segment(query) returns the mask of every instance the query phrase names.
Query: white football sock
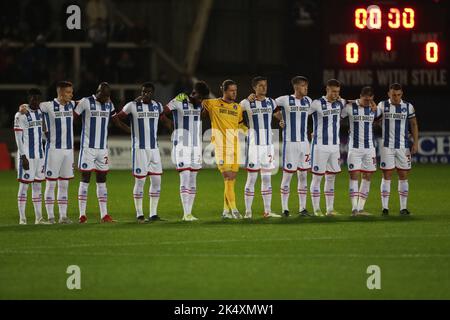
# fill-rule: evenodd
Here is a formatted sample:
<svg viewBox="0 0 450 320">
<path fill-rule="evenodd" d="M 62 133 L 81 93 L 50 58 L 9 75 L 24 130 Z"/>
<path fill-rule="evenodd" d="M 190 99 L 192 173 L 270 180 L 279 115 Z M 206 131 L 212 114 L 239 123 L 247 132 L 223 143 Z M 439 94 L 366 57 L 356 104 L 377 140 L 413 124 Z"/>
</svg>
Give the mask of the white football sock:
<svg viewBox="0 0 450 320">
<path fill-rule="evenodd" d="M 321 186 L 321 181 L 323 176 L 314 174 L 313 173 L 310 187 L 310 191 L 313 207 L 314 212 L 319 211 L 320 211 L 320 206 Z"/>
<path fill-rule="evenodd" d="M 255 184 L 258 176 L 258 172 L 252 172 L 248 171 L 247 174 L 247 180 L 245 186 L 245 190 L 244 195 L 246 212 L 252 212 L 252 205 L 254 197 Z"/>
<path fill-rule="evenodd" d="M 370 180 L 368 180 L 362 179 L 359 192 L 358 205 L 358 211 L 362 211 L 364 208 L 366 200 L 367 200 L 370 188 Z"/>
<path fill-rule="evenodd" d="M 59 217 L 62 218 L 66 218 L 67 216 L 68 196 L 68 189 L 69 181 L 67 180 L 58 180 L 58 191 L 57 198 L 59 210 Z"/>
<path fill-rule="evenodd" d="M 270 213 L 271 211 L 272 190 L 271 183 L 271 173 L 270 171 L 268 172 L 262 172 L 261 175 L 261 192 L 263 200 L 264 208 L 264 212 L 266 213 Z"/>
<path fill-rule="evenodd" d="M 326 175 L 325 176 L 325 180 L 324 191 L 325 195 L 327 212 L 330 212 L 334 210 L 334 195 L 335 175 L 333 174 L 328 174 Z"/>
<path fill-rule="evenodd" d="M 398 190 L 400 202 L 400 210 L 407 209 L 407 202 L 409 190 L 409 185 L 408 180 L 399 180 L 398 185 Z"/>
<path fill-rule="evenodd" d="M 32 184 L 32 200 L 34 208 L 36 221 L 42 218 L 42 189 L 41 182 L 35 182 L 33 183 Z"/>
<path fill-rule="evenodd" d="M 299 212 L 300 212 L 306 209 L 307 191 L 307 171 L 300 171 L 300 169 L 297 173 L 298 179 L 298 185 L 297 189 L 299 200 Z"/>
<path fill-rule="evenodd" d="M 196 171 L 190 171 L 189 188 L 189 202 L 188 213 L 191 215 L 194 202 L 196 195 L 196 180 L 198 172 Z"/>
<path fill-rule="evenodd" d="M 349 194 L 351 202 L 352 207 L 352 211 L 357 210 L 358 210 L 358 195 L 359 197 L 358 190 L 358 180 L 354 180 L 350 179 L 349 184 Z"/>
<path fill-rule="evenodd" d="M 136 212 L 136 216 L 139 217 L 139 216 L 143 216 L 143 192 L 146 179 L 146 177 L 142 178 L 135 178 L 135 183 L 133 191 L 133 195 Z"/>
<path fill-rule="evenodd" d="M 107 214 L 107 190 L 106 183 L 98 183 L 96 184 L 97 188 L 97 197 L 99 205 L 100 210 L 101 218 L 104 218 Z"/>
<path fill-rule="evenodd" d="M 21 220 L 26 220 L 26 216 L 25 212 L 26 206 L 27 196 L 28 184 L 20 182 L 19 181 L 18 200 L 18 205 L 19 215 Z"/>
<path fill-rule="evenodd" d="M 288 204 L 290 192 L 290 185 L 293 174 L 294 173 L 286 172 L 288 171 L 283 171 L 282 181 L 281 184 L 280 191 L 281 197 L 282 211 L 289 210 L 288 208 Z"/>
<path fill-rule="evenodd" d="M 157 215 L 157 209 L 160 196 L 161 179 L 161 175 L 151 175 L 150 177 L 151 185 L 149 190 L 150 202 L 150 217 Z"/>
<path fill-rule="evenodd" d="M 389 207 L 389 201 L 391 185 L 391 180 L 385 180 L 383 177 L 381 184 L 381 195 L 382 205 L 383 209 L 388 209 Z"/>
<path fill-rule="evenodd" d="M 45 205 L 47 213 L 48 219 L 54 219 L 54 210 L 55 196 L 54 192 L 56 187 L 56 181 L 52 180 L 48 180 L 46 181 L 45 194 L 44 193 L 45 201 Z"/>
<path fill-rule="evenodd" d="M 186 215 L 188 214 L 189 206 L 189 199 L 190 197 L 189 192 L 189 188 L 190 172 L 187 170 L 183 170 L 185 171 L 180 171 L 179 175 L 180 177 L 180 196 L 182 204 L 183 210 L 183 214 Z"/>
<path fill-rule="evenodd" d="M 88 191 L 89 183 L 87 183 L 80 181 L 78 193 L 79 212 L 80 216 L 86 215 L 87 200 L 88 196 Z"/>
</svg>

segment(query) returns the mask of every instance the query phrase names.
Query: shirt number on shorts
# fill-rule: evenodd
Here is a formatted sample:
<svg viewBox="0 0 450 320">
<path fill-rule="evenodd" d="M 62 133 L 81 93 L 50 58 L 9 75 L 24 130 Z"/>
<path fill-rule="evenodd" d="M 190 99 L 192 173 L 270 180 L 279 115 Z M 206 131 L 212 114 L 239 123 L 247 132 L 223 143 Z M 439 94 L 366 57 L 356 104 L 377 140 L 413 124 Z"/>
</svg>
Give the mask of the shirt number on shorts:
<svg viewBox="0 0 450 320">
<path fill-rule="evenodd" d="M 108 164 L 108 157 L 106 156 L 104 157 L 105 161 L 105 164 Z"/>
</svg>

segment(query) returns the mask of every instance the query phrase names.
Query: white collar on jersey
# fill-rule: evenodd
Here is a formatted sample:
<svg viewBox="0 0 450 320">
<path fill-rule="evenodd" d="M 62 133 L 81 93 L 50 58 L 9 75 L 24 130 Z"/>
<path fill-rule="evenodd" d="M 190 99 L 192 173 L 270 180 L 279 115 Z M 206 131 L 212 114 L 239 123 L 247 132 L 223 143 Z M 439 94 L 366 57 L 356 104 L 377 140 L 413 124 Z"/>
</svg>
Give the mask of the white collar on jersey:
<svg viewBox="0 0 450 320">
<path fill-rule="evenodd" d="M 157 105 L 157 102 L 155 100 L 151 100 L 147 105 Z M 144 103 L 142 99 L 139 101 L 142 105 L 144 105 L 147 103 Z M 136 100 L 135 102 L 134 100 L 133 102 L 137 104 Z"/>
<path fill-rule="evenodd" d="M 298 98 L 294 95 L 296 94 L 291 94 L 290 96 L 297 100 L 300 100 L 301 101 L 307 97 L 308 96 L 303 96 L 302 98 Z"/>
<path fill-rule="evenodd" d="M 58 98 L 54 98 L 53 101 L 57 103 L 59 103 L 57 104 L 64 107 L 65 105 L 61 104 L 57 99 Z M 67 104 L 71 104 L 72 102 L 73 101 L 68 101 L 70 102 L 66 103 L 67 106 Z"/>
<path fill-rule="evenodd" d="M 390 98 L 389 97 L 388 101 L 390 105 L 396 105 L 392 103 Z M 403 102 L 405 101 L 401 100 L 399 105 L 401 105 L 405 103 Z"/>
</svg>

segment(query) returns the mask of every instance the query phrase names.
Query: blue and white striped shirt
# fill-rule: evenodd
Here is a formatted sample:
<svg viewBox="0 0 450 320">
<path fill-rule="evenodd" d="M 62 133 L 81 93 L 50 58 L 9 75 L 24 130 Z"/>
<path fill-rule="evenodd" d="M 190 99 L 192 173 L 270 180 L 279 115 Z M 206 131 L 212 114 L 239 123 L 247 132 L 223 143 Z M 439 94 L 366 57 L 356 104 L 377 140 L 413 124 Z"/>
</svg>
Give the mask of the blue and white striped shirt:
<svg viewBox="0 0 450 320">
<path fill-rule="evenodd" d="M 350 129 L 349 134 L 349 149 L 369 149 L 374 148 L 373 139 L 373 123 L 375 119 L 381 115 L 381 109 L 377 107 L 377 111 L 372 111 L 370 106 L 361 107 L 359 99 L 356 102 L 347 104 L 343 110 L 342 109 L 341 117 L 344 118 L 348 117 Z"/>
<path fill-rule="evenodd" d="M 313 101 L 310 109 L 308 112 L 313 116 L 313 138 L 312 143 L 315 145 L 332 146 L 334 147 L 339 146 L 340 142 L 339 136 L 340 124 L 340 114 L 346 102 L 343 98 L 330 103 L 324 96 L 319 99 Z"/>
<path fill-rule="evenodd" d="M 202 132 L 201 121 L 201 112 L 202 106 L 200 105 L 195 106 L 187 98 L 181 101 L 174 99 L 169 102 L 167 106 L 171 110 L 173 115 L 174 131 L 172 135 L 172 140 L 174 145 L 180 145 L 188 147 L 196 147 L 201 146 L 201 136 Z"/>
<path fill-rule="evenodd" d="M 308 123 L 308 111 L 312 102 L 312 98 L 305 96 L 301 99 L 296 98 L 294 95 L 286 95 L 280 97 L 275 100 L 278 107 L 280 107 L 285 125 L 283 129 L 283 141 L 288 142 L 301 142 L 308 141 L 307 133 Z"/>
<path fill-rule="evenodd" d="M 273 112 L 276 107 L 276 102 L 270 98 L 266 98 L 262 101 L 256 100 L 251 102 L 245 98 L 240 104 L 243 109 L 243 114 L 244 118 L 247 117 L 249 125 L 249 127 L 247 139 L 249 144 L 254 145 L 272 145 L 272 120 Z"/>
<path fill-rule="evenodd" d="M 408 138 L 409 130 L 409 120 L 415 117 L 415 109 L 411 104 L 402 100 L 398 105 L 392 104 L 390 100 L 380 102 L 378 105 L 382 112 L 382 145 L 385 147 L 397 149 L 404 148 L 409 148 L 409 142 Z"/>
<path fill-rule="evenodd" d="M 24 153 L 28 159 L 43 159 L 42 136 L 42 114 L 41 110 L 32 110 L 27 104 L 27 114 L 16 113 L 14 123 L 14 131 L 21 131 L 22 135 L 21 139 Z"/>
<path fill-rule="evenodd" d="M 110 118 L 116 113 L 112 102 L 103 103 L 103 104 L 96 100 L 95 96 L 93 94 L 92 96 L 81 99 L 74 111 L 77 114 L 82 116 L 81 148 L 107 149 L 108 126 Z"/>
<path fill-rule="evenodd" d="M 146 104 L 141 101 L 137 102 L 133 101 L 126 104 L 122 110 L 124 112 L 129 115 L 130 119 L 131 127 L 132 149 L 154 149 L 158 148 L 157 139 L 157 133 L 159 116 L 164 111 L 161 103 L 151 100 L 150 104 Z"/>
<path fill-rule="evenodd" d="M 47 144 L 46 148 L 55 149 L 73 149 L 73 110 L 75 105 L 75 101 L 69 101 L 66 105 L 62 105 L 55 99 L 52 101 L 44 102 L 40 104 L 40 108 L 43 113 L 47 137 Z"/>
</svg>

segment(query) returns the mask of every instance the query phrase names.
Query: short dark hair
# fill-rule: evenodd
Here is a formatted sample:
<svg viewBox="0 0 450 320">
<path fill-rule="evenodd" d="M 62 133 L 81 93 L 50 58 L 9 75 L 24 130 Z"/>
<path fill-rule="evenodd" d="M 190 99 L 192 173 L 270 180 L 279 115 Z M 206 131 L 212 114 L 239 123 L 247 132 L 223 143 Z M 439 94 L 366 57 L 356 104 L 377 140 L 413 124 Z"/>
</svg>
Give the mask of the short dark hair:
<svg viewBox="0 0 450 320">
<path fill-rule="evenodd" d="M 299 83 L 304 82 L 308 84 L 309 82 L 309 81 L 306 77 L 302 76 L 296 76 L 291 79 L 291 84 L 294 85 Z"/>
<path fill-rule="evenodd" d="M 392 83 L 389 87 L 390 90 L 402 90 L 402 88 L 401 84 L 397 83 Z"/>
<path fill-rule="evenodd" d="M 203 81 L 199 81 L 194 84 L 194 90 L 199 93 L 202 97 L 209 97 L 210 91 L 210 90 L 207 84 Z"/>
<path fill-rule="evenodd" d="M 151 82 L 146 82 L 142 84 L 142 87 L 145 88 L 151 88 L 154 92 L 155 90 L 155 85 Z"/>
<path fill-rule="evenodd" d="M 73 86 L 72 82 L 68 81 L 59 81 L 58 83 L 57 81 L 56 87 L 58 88 L 62 88 L 73 87 Z"/>
<path fill-rule="evenodd" d="M 229 86 L 233 85 L 237 85 L 235 81 L 228 79 L 224 81 L 223 82 L 220 88 L 222 92 L 226 91 L 227 90 Z"/>
<path fill-rule="evenodd" d="M 253 88 L 261 81 L 267 81 L 267 78 L 262 76 L 258 76 L 254 77 L 251 81 L 252 88 Z"/>
<path fill-rule="evenodd" d="M 29 97 L 37 95 L 37 96 L 41 96 L 42 94 L 41 90 L 37 88 L 30 88 L 27 93 L 27 94 Z"/>
<path fill-rule="evenodd" d="M 368 86 L 366 86 L 362 88 L 361 91 L 360 95 L 363 96 L 374 96 L 374 92 L 372 87 Z"/>
<path fill-rule="evenodd" d="M 338 80 L 334 79 L 329 79 L 327 82 L 326 86 L 327 84 L 327 86 L 340 87 L 340 82 Z"/>
</svg>

